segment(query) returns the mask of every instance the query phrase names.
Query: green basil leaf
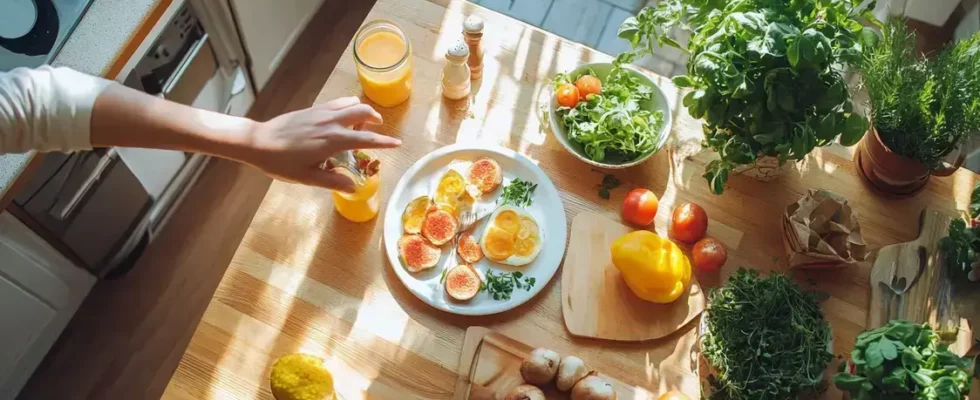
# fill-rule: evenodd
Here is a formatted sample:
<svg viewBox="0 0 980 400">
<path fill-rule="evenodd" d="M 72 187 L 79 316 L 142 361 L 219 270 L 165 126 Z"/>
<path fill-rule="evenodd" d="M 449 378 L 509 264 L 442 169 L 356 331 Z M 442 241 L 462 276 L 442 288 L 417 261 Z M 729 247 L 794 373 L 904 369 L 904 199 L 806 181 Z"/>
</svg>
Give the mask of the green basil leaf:
<svg viewBox="0 0 980 400">
<path fill-rule="evenodd" d="M 852 391 L 857 391 L 861 389 L 863 383 L 867 381 L 867 378 L 861 376 L 853 375 L 846 373 L 836 373 L 833 378 L 834 385 L 841 390 Z"/>
<path fill-rule="evenodd" d="M 798 66 L 800 55 L 800 40 L 796 40 L 787 48 L 787 57 L 790 64 L 794 68 Z"/>
<path fill-rule="evenodd" d="M 640 32 L 639 24 L 636 17 L 629 17 L 621 23 L 617 33 L 618 37 L 625 39 L 629 41 L 635 45 L 634 40 L 639 40 L 639 36 Z"/>
<path fill-rule="evenodd" d="M 885 360 L 895 360 L 898 356 L 898 350 L 896 344 L 890 340 L 884 339 L 880 343 L 880 349 L 883 356 Z"/>
<path fill-rule="evenodd" d="M 880 39 L 877 33 L 872 29 L 868 27 L 863 27 L 860 32 L 861 42 L 864 48 L 872 48 L 877 46 Z"/>
<path fill-rule="evenodd" d="M 674 84 L 675 85 L 680 88 L 691 88 L 695 87 L 695 82 L 691 77 L 684 75 L 678 75 L 671 79 Z"/>
<path fill-rule="evenodd" d="M 881 367 L 885 360 L 880 348 L 880 341 L 876 342 L 873 342 L 869 344 L 865 352 L 865 356 L 867 361 L 867 366 L 872 369 L 876 368 Z"/>
<path fill-rule="evenodd" d="M 857 144 L 861 139 L 868 128 L 867 120 L 863 116 L 853 113 L 845 119 L 843 131 L 841 135 L 840 143 L 845 146 L 851 146 Z"/>
</svg>

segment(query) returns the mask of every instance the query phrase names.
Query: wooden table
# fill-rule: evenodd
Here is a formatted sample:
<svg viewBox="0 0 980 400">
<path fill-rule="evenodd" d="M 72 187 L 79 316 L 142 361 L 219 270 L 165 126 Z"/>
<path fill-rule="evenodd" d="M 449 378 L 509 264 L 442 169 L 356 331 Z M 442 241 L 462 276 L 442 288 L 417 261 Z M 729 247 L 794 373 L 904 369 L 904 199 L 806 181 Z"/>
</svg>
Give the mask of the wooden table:
<svg viewBox="0 0 980 400">
<path fill-rule="evenodd" d="M 539 296 L 515 310 L 489 317 L 464 317 L 440 312 L 417 300 L 398 280 L 382 252 L 382 215 L 371 223 L 349 223 L 333 211 L 330 192 L 276 181 L 266 196 L 167 388 L 164 398 L 271 398 L 267 377 L 273 361 L 286 354 L 300 351 L 324 356 L 337 377 L 337 388 L 346 398 L 445 399 L 453 394 L 464 331 L 468 326 L 481 325 L 563 353 L 576 354 L 598 369 L 656 393 L 678 388 L 696 399 L 699 382 L 685 362 L 695 341 L 695 323 L 662 340 L 633 344 L 571 338 L 565 329 L 561 313 L 559 273 Z M 389 19 L 398 23 L 410 38 L 415 54 L 414 90 L 409 103 L 381 111 L 386 122 L 378 131 L 404 139 L 403 148 L 381 153 L 384 202 L 403 171 L 423 155 L 445 145 L 466 141 L 497 143 L 518 150 L 539 163 L 560 190 L 569 222 L 581 211 L 598 211 L 616 219 L 626 189 L 615 190 L 611 201 L 598 198 L 596 186 L 603 176 L 565 152 L 542 123 L 540 108 L 547 100 L 548 80 L 559 71 L 569 70 L 581 63 L 611 60 L 609 56 L 472 4 L 455 0 L 379 0 L 367 20 Z M 628 186 L 647 187 L 662 197 L 655 229 L 663 235 L 672 205 L 689 200 L 704 206 L 710 218 L 709 234 L 724 241 L 731 257 L 720 275 L 697 277 L 707 287 L 717 286 L 741 265 L 763 270 L 782 269 L 773 260 L 785 256 L 780 237 L 780 212 L 811 188 L 824 188 L 846 196 L 860 214 L 865 237 L 872 248 L 916 238 L 919 212 L 927 205 L 951 211 L 965 207 L 977 177 L 965 169 L 946 179 L 933 179 L 922 193 L 912 199 L 896 200 L 875 196 L 860 180 L 851 161 L 851 149 L 831 148 L 815 150 L 802 168 L 768 184 L 734 176 L 723 196 L 711 195 L 701 175 L 712 154 L 699 152 L 700 124 L 677 106 L 680 95 L 667 79 L 653 75 L 673 102 L 675 123 L 670 147 L 644 164 L 617 174 Z M 848 354 L 864 325 L 868 308 L 869 264 L 855 268 L 798 274 L 801 280 L 812 279 L 832 297 L 821 304 L 834 331 L 835 354 Z M 474 13 L 486 19 L 485 72 L 470 101 L 447 101 L 440 95 L 439 82 L 446 47 L 459 36 L 463 17 Z M 346 60 L 340 62 L 316 102 L 361 93 L 348 46 Z M 840 399 L 840 393 L 831 387 L 826 399 Z"/>
</svg>

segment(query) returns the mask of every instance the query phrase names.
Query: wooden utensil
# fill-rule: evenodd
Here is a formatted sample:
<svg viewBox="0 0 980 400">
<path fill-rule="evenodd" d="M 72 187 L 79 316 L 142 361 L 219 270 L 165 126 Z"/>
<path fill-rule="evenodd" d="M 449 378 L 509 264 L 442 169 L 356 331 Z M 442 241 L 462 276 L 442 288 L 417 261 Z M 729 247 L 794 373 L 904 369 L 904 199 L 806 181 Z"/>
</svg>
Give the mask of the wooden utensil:
<svg viewBox="0 0 980 400">
<path fill-rule="evenodd" d="M 648 302 L 637 297 L 628 287 L 617 269 L 611 264 L 610 248 L 614 240 L 634 230 L 599 214 L 586 212 L 578 214 L 572 222 L 571 236 L 562 274 L 561 301 L 565 324 L 571 335 L 622 341 L 637 341 L 657 339 L 669 335 L 687 324 L 705 309 L 706 299 L 700 286 L 693 277 L 690 290 L 673 303 L 663 304 Z"/>
<path fill-rule="evenodd" d="M 504 398 L 510 390 L 524 382 L 520 372 L 520 363 L 533 351 L 533 347 L 502 334 L 482 327 L 469 327 L 465 336 L 459 366 L 457 383 L 453 397 L 454 400 L 496 400 Z M 615 378 L 605 375 L 600 372 L 599 376 L 614 387 L 619 399 L 656 399 L 655 395 L 641 388 L 625 384 Z M 557 391 L 553 384 L 541 388 L 549 399 L 568 399 L 568 394 Z"/>
</svg>

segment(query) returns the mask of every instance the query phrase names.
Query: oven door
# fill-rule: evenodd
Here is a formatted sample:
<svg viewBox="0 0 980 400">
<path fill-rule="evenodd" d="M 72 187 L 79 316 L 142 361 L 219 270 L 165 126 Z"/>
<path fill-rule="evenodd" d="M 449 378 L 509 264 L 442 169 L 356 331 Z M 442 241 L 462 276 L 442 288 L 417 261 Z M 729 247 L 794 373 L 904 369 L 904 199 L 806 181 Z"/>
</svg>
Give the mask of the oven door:
<svg viewBox="0 0 980 400">
<path fill-rule="evenodd" d="M 45 233 L 61 242 L 60 248 L 99 278 L 119 277 L 133 266 L 145 248 L 165 225 L 210 158 L 199 154 L 152 149 L 108 148 L 70 154 L 48 154 L 39 170 L 15 201 Z M 164 30 L 142 58 L 123 80 L 126 84 L 178 103 L 218 112 L 243 115 L 255 99 L 243 70 L 237 65 L 224 69 L 210 35 L 201 30 L 198 35 L 184 35 L 190 41 L 183 43 L 166 41 L 181 36 Z M 173 20 L 190 21 L 200 30 L 188 5 L 180 5 L 180 10 L 173 14 Z M 179 56 L 171 60 L 162 60 L 154 55 L 168 46 Z"/>
</svg>

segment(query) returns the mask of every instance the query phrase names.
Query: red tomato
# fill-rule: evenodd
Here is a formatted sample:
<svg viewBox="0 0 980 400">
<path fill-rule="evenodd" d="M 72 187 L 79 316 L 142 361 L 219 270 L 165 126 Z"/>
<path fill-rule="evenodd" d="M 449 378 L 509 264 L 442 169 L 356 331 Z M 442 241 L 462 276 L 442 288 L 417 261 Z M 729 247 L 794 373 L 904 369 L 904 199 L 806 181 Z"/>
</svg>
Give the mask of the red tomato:
<svg viewBox="0 0 980 400">
<path fill-rule="evenodd" d="M 652 192 L 646 189 L 634 189 L 629 192 L 624 200 L 622 211 L 623 219 L 631 223 L 640 226 L 647 226 L 653 223 L 657 213 L 659 201 L 656 195 Z"/>
<path fill-rule="evenodd" d="M 580 99 L 586 99 L 589 94 L 601 94 L 601 81 L 594 76 L 588 75 L 582 75 L 576 80 L 575 85 L 578 90 L 580 95 Z"/>
<path fill-rule="evenodd" d="M 693 203 L 685 203 L 680 206 L 675 208 L 670 226 L 670 236 L 678 240 L 689 244 L 694 243 L 703 238 L 707 229 L 708 221 L 707 216 L 703 208 Z"/>
<path fill-rule="evenodd" d="M 556 94 L 559 105 L 567 107 L 574 107 L 578 104 L 579 100 L 579 91 L 575 85 L 569 84 L 562 84 L 558 89 Z"/>
<path fill-rule="evenodd" d="M 727 260 L 727 250 L 721 242 L 713 238 L 705 238 L 698 241 L 694 246 L 692 250 L 692 260 L 695 267 L 702 271 L 709 272 L 717 271 L 724 265 Z"/>
<path fill-rule="evenodd" d="M 678 391 L 670 391 L 660 396 L 658 400 L 690 400 L 690 398 L 684 394 Z"/>
</svg>

